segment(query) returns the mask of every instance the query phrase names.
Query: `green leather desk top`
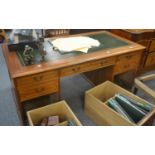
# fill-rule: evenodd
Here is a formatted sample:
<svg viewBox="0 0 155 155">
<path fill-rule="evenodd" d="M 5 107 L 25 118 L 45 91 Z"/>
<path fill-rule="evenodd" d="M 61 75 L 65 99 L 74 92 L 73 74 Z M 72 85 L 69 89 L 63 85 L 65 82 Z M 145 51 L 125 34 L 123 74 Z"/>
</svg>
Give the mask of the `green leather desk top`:
<svg viewBox="0 0 155 155">
<path fill-rule="evenodd" d="M 45 57 L 45 61 L 48 61 L 62 59 L 77 56 L 84 54 L 88 54 L 93 52 L 97 52 L 103 50 L 103 53 L 106 50 L 116 48 L 123 46 L 125 46 L 129 45 L 129 43 L 122 40 L 118 38 L 112 36 L 106 33 L 102 32 L 102 33 L 93 34 L 89 35 L 86 35 L 94 39 L 96 39 L 100 42 L 100 46 L 98 47 L 93 47 L 88 50 L 88 53 L 78 52 L 80 51 L 75 51 L 68 53 L 63 53 L 60 51 L 55 51 L 54 52 L 53 47 L 47 40 L 44 44 L 47 52 L 47 55 Z M 34 50 L 34 55 L 35 59 L 34 60 L 34 64 L 42 63 L 41 62 L 41 57 L 38 50 Z M 17 51 L 17 53 L 18 57 L 23 65 L 27 65 L 26 64 L 23 57 L 23 51 Z"/>
</svg>

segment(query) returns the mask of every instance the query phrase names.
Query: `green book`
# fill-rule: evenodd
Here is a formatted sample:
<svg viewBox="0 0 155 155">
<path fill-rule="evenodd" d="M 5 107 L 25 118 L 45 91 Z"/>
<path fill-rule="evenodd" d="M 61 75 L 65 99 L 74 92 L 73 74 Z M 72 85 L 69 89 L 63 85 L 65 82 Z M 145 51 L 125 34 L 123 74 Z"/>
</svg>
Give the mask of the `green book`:
<svg viewBox="0 0 155 155">
<path fill-rule="evenodd" d="M 146 113 L 150 112 L 150 111 L 154 108 L 150 105 L 143 104 L 132 99 L 124 95 L 120 94 L 122 96 L 131 102 L 131 103 L 140 108 Z"/>
<path fill-rule="evenodd" d="M 134 123 L 133 119 L 129 116 L 126 112 L 119 104 L 116 100 L 111 98 L 111 99 L 108 100 L 108 106 L 110 107 L 121 115 L 127 120 Z"/>
<path fill-rule="evenodd" d="M 122 107 L 129 115 L 134 121 L 134 122 L 138 123 L 146 114 L 146 113 L 136 106 L 134 105 L 128 100 L 124 97 L 119 94 L 115 95 L 116 102 L 117 101 Z"/>
</svg>

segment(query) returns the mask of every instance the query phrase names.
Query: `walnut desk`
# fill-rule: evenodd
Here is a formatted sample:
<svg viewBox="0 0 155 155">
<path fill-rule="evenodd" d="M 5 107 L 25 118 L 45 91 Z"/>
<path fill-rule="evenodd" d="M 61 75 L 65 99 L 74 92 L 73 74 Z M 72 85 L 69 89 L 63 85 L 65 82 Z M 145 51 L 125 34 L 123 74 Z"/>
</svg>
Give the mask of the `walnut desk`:
<svg viewBox="0 0 155 155">
<path fill-rule="evenodd" d="M 89 50 L 88 53 L 75 52 L 64 54 L 54 51 L 50 43 L 48 42 L 49 38 L 45 41 L 45 45 L 47 53 L 45 62 L 40 62 L 40 63 L 28 66 L 23 65 L 20 60 L 16 53 L 16 51 L 12 52 L 9 51 L 7 44 L 3 44 L 2 46 L 4 57 L 5 57 L 13 88 L 14 88 L 15 96 L 18 102 L 19 110 L 22 114 L 23 110 L 23 101 L 25 101 L 45 95 L 49 94 L 56 93 L 59 99 L 60 89 L 60 79 L 65 76 L 69 76 L 74 74 L 85 73 L 89 72 L 88 79 L 92 70 L 92 75 L 95 76 L 95 79 L 91 78 L 90 79 L 93 83 L 97 84 L 100 82 L 94 82 L 98 79 L 110 80 L 113 81 L 115 75 L 121 74 L 133 70 L 136 72 L 139 65 L 141 61 L 141 57 L 146 47 L 133 42 L 117 36 L 109 32 L 103 31 L 99 32 L 83 33 L 84 34 L 72 35 L 73 36 L 78 36 L 85 35 L 94 38 L 98 39 L 102 44 L 97 48 L 94 47 Z M 111 68 L 107 71 L 104 71 L 105 68 Z M 95 71 L 100 70 L 99 74 Z"/>
</svg>

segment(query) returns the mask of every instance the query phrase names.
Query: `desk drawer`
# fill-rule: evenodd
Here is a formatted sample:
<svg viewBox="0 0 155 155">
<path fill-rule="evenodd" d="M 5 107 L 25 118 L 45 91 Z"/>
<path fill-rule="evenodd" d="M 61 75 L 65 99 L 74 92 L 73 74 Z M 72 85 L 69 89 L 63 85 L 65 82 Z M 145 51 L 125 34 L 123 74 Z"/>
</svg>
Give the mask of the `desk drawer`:
<svg viewBox="0 0 155 155">
<path fill-rule="evenodd" d="M 39 85 L 32 85 L 32 87 L 27 87 L 29 88 L 24 87 L 19 89 L 18 87 L 18 90 L 20 101 L 24 101 L 38 97 L 49 94 L 53 93 L 58 92 L 59 88 L 59 86 L 58 81 L 53 81 L 53 83 L 47 83 Z"/>
<path fill-rule="evenodd" d="M 151 53 L 147 56 L 147 58 L 145 63 L 145 67 L 146 67 L 150 66 L 155 65 L 155 52 Z"/>
<path fill-rule="evenodd" d="M 103 59 L 95 61 L 85 63 L 78 65 L 73 66 L 65 68 L 61 70 L 61 76 L 66 76 L 74 74 L 76 74 L 89 71 L 104 67 L 110 66 L 115 64 L 115 58 L 105 58 L 107 59 Z"/>
<path fill-rule="evenodd" d="M 42 83 L 48 82 L 53 80 L 54 79 L 58 78 L 58 72 L 54 71 L 50 71 L 52 72 L 45 72 L 36 74 L 29 76 L 27 76 L 19 78 L 16 79 L 16 83 L 17 87 L 25 87 L 23 86 L 27 87 L 32 85 L 36 85 Z"/>
<path fill-rule="evenodd" d="M 114 74 L 117 74 L 125 72 L 133 69 L 137 69 L 138 66 L 140 62 L 141 57 L 141 53 L 139 51 L 138 53 L 134 53 L 123 55 L 118 57 L 116 64 L 114 68 Z"/>
<path fill-rule="evenodd" d="M 149 50 L 149 52 L 155 52 L 155 39 L 152 39 Z"/>
</svg>

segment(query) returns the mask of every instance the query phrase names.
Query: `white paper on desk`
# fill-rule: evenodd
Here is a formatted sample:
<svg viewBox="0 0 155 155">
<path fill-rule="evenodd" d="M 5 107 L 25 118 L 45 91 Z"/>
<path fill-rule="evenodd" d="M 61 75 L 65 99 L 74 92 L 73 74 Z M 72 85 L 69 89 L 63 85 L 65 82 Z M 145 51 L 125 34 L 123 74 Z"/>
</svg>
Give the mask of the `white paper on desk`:
<svg viewBox="0 0 155 155">
<path fill-rule="evenodd" d="M 101 44 L 100 43 L 99 41 L 89 37 L 79 36 L 80 37 L 76 37 L 60 38 L 56 39 L 52 41 L 51 42 L 55 48 L 56 48 L 61 51 L 69 52 L 76 51 L 80 51 L 86 53 L 87 53 L 89 48 L 93 47 L 97 47 Z"/>
</svg>

